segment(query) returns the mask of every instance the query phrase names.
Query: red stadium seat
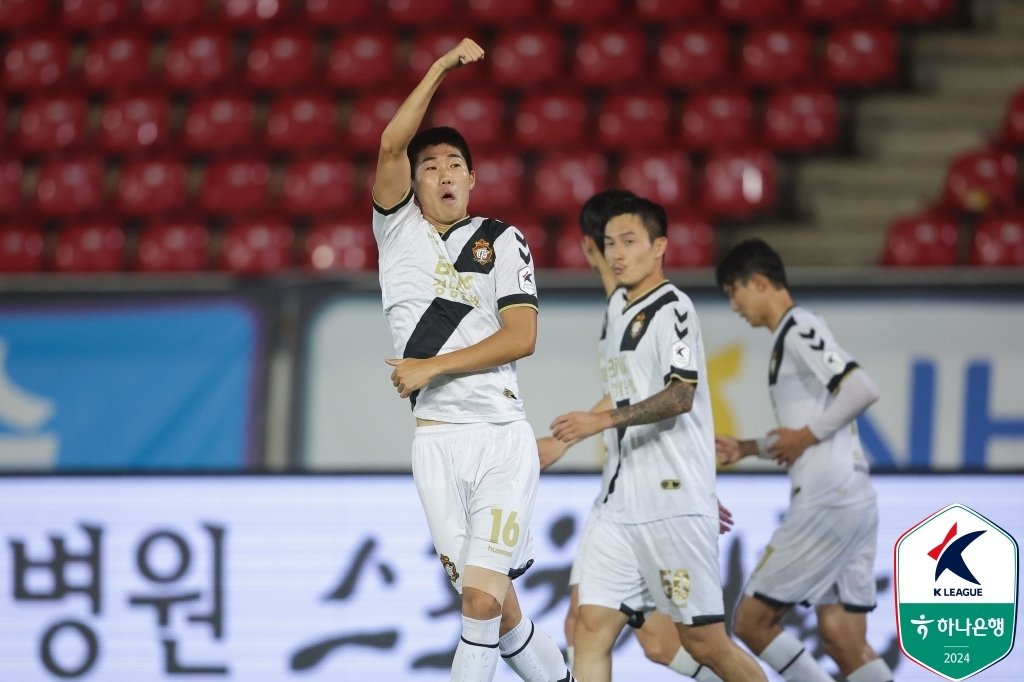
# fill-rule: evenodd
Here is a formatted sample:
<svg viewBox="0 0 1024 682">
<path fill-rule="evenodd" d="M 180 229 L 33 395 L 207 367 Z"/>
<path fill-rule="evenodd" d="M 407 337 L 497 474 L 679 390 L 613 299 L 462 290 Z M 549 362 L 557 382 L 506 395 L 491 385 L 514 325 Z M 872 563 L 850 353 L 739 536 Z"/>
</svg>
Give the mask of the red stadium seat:
<svg viewBox="0 0 1024 682">
<path fill-rule="evenodd" d="M 141 152 L 163 146 L 168 141 L 170 126 L 170 103 L 166 96 L 158 94 L 125 94 L 112 97 L 104 105 L 98 131 L 98 145 L 102 152 L 112 154 Z"/>
<path fill-rule="evenodd" d="M 266 144 L 269 149 L 276 151 L 297 151 L 319 149 L 334 143 L 336 139 L 336 112 L 334 99 L 324 91 L 300 95 L 287 95 L 275 99 L 270 106 L 266 126 Z"/>
<path fill-rule="evenodd" d="M 744 38 L 741 55 L 740 74 L 743 80 L 750 85 L 764 87 L 772 87 L 799 82 L 810 77 L 813 71 L 812 61 L 813 49 L 811 33 L 803 27 L 795 25 L 753 27 Z"/>
<path fill-rule="evenodd" d="M 3 66 L 2 86 L 6 92 L 24 92 L 49 88 L 62 83 L 68 78 L 70 46 L 66 38 L 59 34 L 45 33 L 13 37 L 7 45 Z"/>
<path fill-rule="evenodd" d="M 701 197 L 704 210 L 713 218 L 745 219 L 764 214 L 773 209 L 777 201 L 777 169 L 775 157 L 765 149 L 750 148 L 741 150 L 722 150 L 711 152 L 705 166 L 701 186 Z"/>
<path fill-rule="evenodd" d="M 730 43 L 728 35 L 720 26 L 682 26 L 670 30 L 663 35 L 657 50 L 656 61 L 656 72 L 660 81 L 667 85 L 688 88 L 720 83 L 726 79 L 730 71 L 729 59 Z"/>
<path fill-rule="evenodd" d="M 221 0 L 220 16 L 222 22 L 233 28 L 259 28 L 282 17 L 286 13 L 288 4 L 287 0 Z"/>
<path fill-rule="evenodd" d="M 507 139 L 504 116 L 504 100 L 499 92 L 483 89 L 461 89 L 442 93 L 431 106 L 430 119 L 431 124 L 437 126 L 451 126 L 462 132 L 471 148 L 494 145 Z"/>
<path fill-rule="evenodd" d="M 24 196 L 22 188 L 23 174 L 23 167 L 20 159 L 12 156 L 0 157 L 0 214 L 7 215 L 17 214 L 22 208 L 24 201 Z M 0 227 L 0 231 L 6 228 Z"/>
<path fill-rule="evenodd" d="M 537 9 L 537 0 L 467 0 L 467 15 L 475 24 L 480 25 L 503 27 L 512 22 L 530 19 L 535 16 Z"/>
<path fill-rule="evenodd" d="M 72 94 L 62 94 L 46 95 L 41 94 L 32 97 L 25 104 L 22 110 L 16 133 L 16 144 L 19 149 L 28 153 L 42 153 L 63 151 L 81 145 L 85 138 L 88 113 L 88 104 L 85 97 Z"/>
<path fill-rule="evenodd" d="M 527 149 L 536 149 L 555 146 L 577 147 L 589 140 L 588 119 L 588 104 L 583 94 L 575 90 L 563 90 L 528 94 L 520 102 L 514 121 L 514 133 L 513 138 L 517 146 Z"/>
<path fill-rule="evenodd" d="M 952 266 L 957 264 L 958 252 L 958 226 L 951 217 L 930 211 L 897 219 L 891 223 L 888 229 L 883 250 L 882 264 L 891 267 L 907 267 Z"/>
<path fill-rule="evenodd" d="M 526 88 L 560 82 L 565 72 L 563 49 L 563 38 L 553 27 L 534 25 L 527 27 L 506 29 L 500 32 L 488 57 L 490 64 L 490 74 L 495 84 L 502 87 Z"/>
<path fill-rule="evenodd" d="M 771 94 L 765 104 L 765 123 L 762 141 L 773 150 L 804 152 L 831 147 L 837 142 L 839 131 L 838 106 L 834 92 L 824 87 L 806 86 L 781 90 Z"/>
<path fill-rule="evenodd" d="M 515 227 L 524 237 L 527 241 L 534 268 L 545 268 L 552 266 L 552 253 L 554 245 L 554 238 L 549 232 L 545 222 L 533 212 L 519 211 L 512 211 L 504 212 L 499 216 L 500 220 Z"/>
<path fill-rule="evenodd" d="M 369 17 L 375 6 L 375 0 L 304 0 L 306 21 L 313 25 L 329 27 L 355 27 L 359 21 Z"/>
<path fill-rule="evenodd" d="M 665 267 L 712 267 L 715 262 L 715 238 L 713 226 L 705 217 L 694 214 L 673 215 L 670 211 L 667 230 L 668 244 L 665 256 Z"/>
<path fill-rule="evenodd" d="M 600 105 L 597 123 L 597 139 L 604 147 L 612 149 L 623 149 L 638 146 L 653 146 L 666 143 L 668 138 L 670 102 L 662 91 L 635 91 L 633 92 L 617 92 L 606 95 Z"/>
<path fill-rule="evenodd" d="M 470 212 L 474 215 L 500 218 L 502 213 L 524 205 L 524 188 L 525 169 L 522 156 L 514 151 L 499 153 L 486 151 L 475 156 L 474 163 L 476 182 L 470 196 Z"/>
<path fill-rule="evenodd" d="M 66 27 L 72 29 L 92 31 L 101 30 L 124 19 L 127 15 L 127 0 L 62 0 L 59 18 L 61 23 Z"/>
<path fill-rule="evenodd" d="M 367 226 L 364 214 L 359 214 L 355 216 L 324 218 L 314 222 L 306 234 L 303 243 L 303 265 L 316 270 L 347 270 L 364 271 L 377 269 L 377 248 L 372 232 Z"/>
<path fill-rule="evenodd" d="M 608 86 L 640 81 L 646 76 L 646 38 L 639 28 L 629 23 L 616 26 L 596 27 L 585 30 L 581 36 L 575 50 L 572 70 L 574 78 L 583 84 L 594 86 Z"/>
<path fill-rule="evenodd" d="M 314 46 L 313 37 L 309 32 L 296 29 L 285 29 L 261 34 L 255 38 L 248 52 L 244 77 L 247 83 L 256 88 L 277 90 L 305 85 L 312 78 L 314 63 Z"/>
<path fill-rule="evenodd" d="M 747 24 L 759 24 L 771 20 L 782 18 L 788 15 L 789 11 L 786 0 L 715 0 L 719 16 L 726 21 Z"/>
<path fill-rule="evenodd" d="M 590 268 L 582 247 L 583 235 L 575 219 L 567 218 L 560 222 L 554 231 L 553 258 L 553 265 L 560 269 L 578 270 Z M 603 249 L 603 244 L 598 246 Z"/>
<path fill-rule="evenodd" d="M 1024 88 L 1017 91 L 1012 98 L 1008 106 L 1003 129 L 1003 139 L 1008 144 L 1017 147 L 1024 147 Z"/>
<path fill-rule="evenodd" d="M 208 269 L 208 252 L 210 241 L 210 232 L 204 223 L 196 219 L 161 219 L 145 225 L 140 232 L 135 264 L 136 269 L 143 272 L 194 272 Z"/>
<path fill-rule="evenodd" d="M 691 165 L 689 157 L 683 152 L 665 146 L 655 149 L 628 151 L 622 158 L 619 165 L 616 184 L 637 194 L 648 198 L 668 208 L 686 205 L 690 200 Z"/>
<path fill-rule="evenodd" d="M 120 271 L 124 264 L 125 232 L 121 225 L 111 219 L 93 219 L 70 224 L 58 231 L 54 255 L 54 265 L 56 270 L 63 272 L 98 273 Z"/>
<path fill-rule="evenodd" d="M 102 159 L 97 156 L 87 156 L 56 159 L 44 162 L 40 167 L 35 193 L 36 207 L 40 214 L 49 217 L 75 216 L 100 209 L 104 202 L 104 169 Z"/>
<path fill-rule="evenodd" d="M 695 18 L 705 16 L 706 6 L 705 0 L 636 0 L 636 16 L 643 21 L 661 25 L 681 19 Z"/>
<path fill-rule="evenodd" d="M 427 28 L 413 37 L 409 50 L 405 76 L 410 82 L 418 83 L 433 63 L 440 57 L 457 45 L 469 34 L 467 29 L 444 25 L 444 27 L 436 29 Z M 479 80 L 479 68 L 459 69 L 449 72 L 445 78 L 445 89 L 451 89 L 453 84 L 476 84 Z M 488 45 L 482 45 L 486 50 Z"/>
<path fill-rule="evenodd" d="M 454 0 L 384 0 L 387 16 L 393 24 L 421 26 L 443 23 L 455 16 L 456 8 Z"/>
<path fill-rule="evenodd" d="M 681 140 L 684 146 L 693 149 L 707 149 L 747 143 L 753 139 L 754 105 L 750 95 L 746 90 L 723 89 L 698 93 L 690 96 L 684 103 L 681 130 Z"/>
<path fill-rule="evenodd" d="M 353 199 L 355 169 L 352 161 L 343 156 L 321 156 L 297 159 L 290 162 L 285 170 L 282 189 L 282 206 L 293 215 L 314 215 L 338 211 L 349 207 Z"/>
<path fill-rule="evenodd" d="M 885 18 L 892 22 L 904 24 L 929 24 L 945 21 L 952 16 L 956 6 L 955 0 L 882 0 L 882 10 Z"/>
<path fill-rule="evenodd" d="M 9 273 L 24 273 L 44 270 L 45 235 L 42 227 L 38 224 L 17 222 L 0 225 L 0 272 Z"/>
<path fill-rule="evenodd" d="M 268 199 L 270 175 L 270 167 L 266 160 L 261 158 L 240 158 L 227 160 L 215 161 L 207 165 L 199 195 L 200 206 L 207 212 L 220 215 L 250 213 L 258 212 L 266 206 Z"/>
<path fill-rule="evenodd" d="M 898 74 L 898 49 L 896 36 L 891 27 L 884 25 L 865 25 L 858 26 L 846 26 L 833 29 L 827 36 L 825 58 L 825 76 L 831 84 L 842 87 L 876 87 L 895 81 Z"/>
<path fill-rule="evenodd" d="M 533 185 L 531 193 L 534 198 L 533 204 L 536 209 L 549 214 L 576 216 L 580 206 L 595 193 L 608 187 L 608 163 L 604 154 L 591 151 L 560 151 L 547 154 L 538 159 L 532 178 Z"/>
<path fill-rule="evenodd" d="M 294 231 L 290 224 L 283 219 L 271 217 L 234 221 L 225 231 L 222 243 L 219 264 L 222 269 L 240 275 L 266 275 L 278 273 L 288 268 L 292 261 L 291 250 L 295 238 Z"/>
<path fill-rule="evenodd" d="M 144 34 L 128 31 L 97 35 L 86 46 L 82 67 L 83 82 L 89 88 L 107 90 L 133 87 L 145 83 L 149 75 L 149 40 Z"/>
<path fill-rule="evenodd" d="M 944 188 L 943 204 L 951 210 L 974 213 L 983 213 L 992 210 L 1014 207 L 1018 180 L 1018 161 L 1012 153 L 994 148 L 966 152 L 955 156 L 949 165 Z"/>
<path fill-rule="evenodd" d="M 971 265 L 982 266 L 995 266 L 1018 267 L 1024 266 L 1024 213 L 1018 212 L 1013 214 L 1001 216 L 992 216 L 984 218 L 978 223 L 974 231 L 970 261 Z"/>
<path fill-rule="evenodd" d="M 6 0 L 0 3 L 0 31 L 8 31 L 21 30 L 39 23 L 49 15 L 50 8 L 48 3 L 37 0 Z"/>
<path fill-rule="evenodd" d="M 201 18 L 207 4 L 206 0 L 140 0 L 138 14 L 142 24 L 148 27 L 158 29 L 168 29 L 181 27 L 193 23 Z"/>
<path fill-rule="evenodd" d="M 188 167 L 181 159 L 171 156 L 159 156 L 131 160 L 122 167 L 118 180 L 115 202 L 117 210 L 123 215 L 132 216 L 158 216 L 177 211 L 185 207 L 187 202 Z"/>
<path fill-rule="evenodd" d="M 573 24 L 587 24 L 617 18 L 620 4 L 617 0 L 550 0 L 549 15 L 556 21 Z"/>
<path fill-rule="evenodd" d="M 356 152 L 376 152 L 379 146 L 382 132 L 404 100 L 405 95 L 399 94 L 389 94 L 367 93 L 354 101 L 349 124 L 349 146 Z"/>
<path fill-rule="evenodd" d="M 253 127 L 256 115 L 255 106 L 252 100 L 247 96 L 235 94 L 212 94 L 199 97 L 190 103 L 186 113 L 182 134 L 182 139 L 187 149 L 199 152 L 219 152 L 245 148 L 251 145 L 255 139 Z"/>
<path fill-rule="evenodd" d="M 398 42 L 393 30 L 386 28 L 367 28 L 354 32 L 339 34 L 332 43 L 327 60 L 326 80 L 329 84 L 343 88 L 358 88 L 371 87 L 390 80 L 396 68 L 396 53 Z"/>
<path fill-rule="evenodd" d="M 797 13 L 800 18 L 810 23 L 831 24 L 840 24 L 847 21 L 858 20 L 866 16 L 872 9 L 872 0 L 799 0 Z"/>
<path fill-rule="evenodd" d="M 205 88 L 226 82 L 233 72 L 231 38 L 226 32 L 213 28 L 200 28 L 172 34 L 167 46 L 164 62 L 164 79 L 171 88 L 188 91 Z"/>
</svg>

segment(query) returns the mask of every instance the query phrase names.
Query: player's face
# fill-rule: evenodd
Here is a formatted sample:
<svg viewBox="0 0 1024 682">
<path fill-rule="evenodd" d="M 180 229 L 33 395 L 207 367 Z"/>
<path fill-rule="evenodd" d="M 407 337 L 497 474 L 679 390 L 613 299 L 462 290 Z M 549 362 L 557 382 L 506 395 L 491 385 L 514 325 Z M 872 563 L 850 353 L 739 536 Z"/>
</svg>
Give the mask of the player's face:
<svg viewBox="0 0 1024 682">
<path fill-rule="evenodd" d="M 723 288 L 729 299 L 731 309 L 754 327 L 758 327 L 766 325 L 764 310 L 764 298 L 762 289 L 755 280 L 751 279 L 746 281 L 736 282 Z"/>
<path fill-rule="evenodd" d="M 610 219 L 605 228 L 604 255 L 618 284 L 623 285 L 628 289 L 645 288 L 652 286 L 663 278 L 661 264 L 667 241 L 663 236 L 652 241 L 639 216 L 632 214 L 621 214 Z"/>
<path fill-rule="evenodd" d="M 455 223 L 465 217 L 467 213 L 470 191 L 475 183 L 475 174 L 468 169 L 465 159 L 456 147 L 445 144 L 429 146 L 419 155 L 413 176 L 413 190 L 425 217 L 432 222 L 444 225 Z"/>
</svg>

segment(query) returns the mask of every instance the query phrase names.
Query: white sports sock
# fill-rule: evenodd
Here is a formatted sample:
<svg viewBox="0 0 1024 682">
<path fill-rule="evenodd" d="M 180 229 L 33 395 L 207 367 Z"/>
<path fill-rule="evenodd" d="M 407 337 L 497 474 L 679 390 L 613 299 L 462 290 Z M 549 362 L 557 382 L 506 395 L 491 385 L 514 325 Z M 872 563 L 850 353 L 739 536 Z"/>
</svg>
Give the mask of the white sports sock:
<svg viewBox="0 0 1024 682">
<path fill-rule="evenodd" d="M 559 649 L 545 633 L 537 630 L 534 623 L 528 618 L 524 617 L 513 629 L 500 638 L 498 643 L 501 656 L 524 682 L 550 682 L 567 678 L 568 668 Z"/>
<path fill-rule="evenodd" d="M 848 682 L 891 682 L 895 679 L 893 673 L 883 659 L 879 658 L 867 663 L 851 673 L 847 678 Z"/>
<path fill-rule="evenodd" d="M 489 682 L 494 679 L 498 658 L 498 644 L 501 615 L 491 619 L 482 621 L 463 616 L 463 629 L 461 638 L 457 646 L 451 673 L 451 682 Z"/>
<path fill-rule="evenodd" d="M 574 664 L 574 646 L 567 646 L 566 655 L 567 663 L 570 669 L 572 669 Z"/>
<path fill-rule="evenodd" d="M 760 653 L 759 657 L 775 670 L 788 682 L 833 682 L 833 678 L 825 672 L 801 642 L 787 632 L 782 632 Z"/>
<path fill-rule="evenodd" d="M 687 652 L 685 648 L 680 647 L 677 653 L 667 667 L 672 670 L 678 672 L 682 675 L 690 677 L 701 682 L 721 682 L 721 678 L 714 673 L 710 668 L 699 663 Z"/>
</svg>

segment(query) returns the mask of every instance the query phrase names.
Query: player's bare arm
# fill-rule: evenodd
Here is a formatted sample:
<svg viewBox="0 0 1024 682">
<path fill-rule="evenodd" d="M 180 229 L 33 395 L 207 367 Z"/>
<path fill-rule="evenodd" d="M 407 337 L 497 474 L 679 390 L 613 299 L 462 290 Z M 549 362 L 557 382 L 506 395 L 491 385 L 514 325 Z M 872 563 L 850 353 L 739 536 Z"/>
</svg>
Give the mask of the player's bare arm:
<svg viewBox="0 0 1024 682">
<path fill-rule="evenodd" d="M 691 382 L 674 381 L 654 395 L 634 405 L 629 405 L 600 412 L 572 412 L 556 418 L 551 425 L 552 433 L 556 438 L 569 442 L 580 440 L 608 428 L 629 426 L 654 423 L 683 414 L 692 408 L 693 400 L 696 384 Z"/>
<path fill-rule="evenodd" d="M 584 235 L 582 239 L 582 249 L 585 257 L 588 263 L 599 275 L 606 297 L 611 295 L 618 285 L 614 274 L 604 256 L 602 247 L 598 245 L 594 239 L 588 235 Z"/>
<path fill-rule="evenodd" d="M 428 106 L 434 94 L 448 72 L 465 64 L 481 61 L 484 57 L 484 50 L 471 39 L 465 38 L 458 45 L 434 62 L 420 82 L 402 104 L 382 134 L 375 180 L 372 192 L 374 201 L 382 207 L 390 208 L 405 198 L 411 187 L 411 170 L 406 151 L 409 144 L 422 122 Z"/>
<path fill-rule="evenodd" d="M 516 306 L 501 311 L 502 328 L 490 336 L 477 343 L 462 349 L 428 358 L 386 359 L 386 363 L 394 367 L 391 377 L 393 384 L 403 399 L 424 387 L 440 375 L 482 371 L 510 363 L 531 355 L 535 349 L 537 333 L 537 310 L 530 306 Z"/>
<path fill-rule="evenodd" d="M 752 456 L 757 456 L 759 452 L 757 441 L 753 439 L 740 439 L 730 436 L 717 435 L 715 439 L 716 450 L 716 454 L 719 464 L 726 465 L 734 464 L 745 457 Z"/>
<path fill-rule="evenodd" d="M 579 441 L 566 442 L 552 436 L 539 438 L 537 441 L 541 471 L 545 470 L 559 460 L 571 446 L 576 444 Z M 606 411 L 612 408 L 611 398 L 605 394 L 590 411 L 592 413 L 597 413 Z"/>
</svg>

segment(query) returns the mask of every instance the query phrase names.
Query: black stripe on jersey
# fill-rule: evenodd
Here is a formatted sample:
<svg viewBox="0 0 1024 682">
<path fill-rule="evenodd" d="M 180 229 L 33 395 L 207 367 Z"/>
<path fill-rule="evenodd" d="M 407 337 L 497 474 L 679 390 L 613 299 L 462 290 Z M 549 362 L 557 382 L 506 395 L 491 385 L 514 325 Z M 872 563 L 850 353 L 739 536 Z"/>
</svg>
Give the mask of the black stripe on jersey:
<svg viewBox="0 0 1024 682">
<path fill-rule="evenodd" d="M 380 214 L 385 216 L 390 215 L 398 211 L 406 205 L 410 201 L 413 196 L 411 186 L 406 195 L 403 199 L 393 206 L 388 208 L 383 207 L 374 200 L 373 202 L 373 209 Z"/>
<path fill-rule="evenodd" d="M 769 386 L 775 385 L 783 356 L 785 339 L 787 334 L 796 324 L 795 319 L 791 317 L 784 325 L 776 341 L 771 354 L 769 366 Z"/>
<path fill-rule="evenodd" d="M 480 225 L 474 234 L 469 237 L 454 264 L 456 271 L 461 272 L 469 272 L 490 273 L 493 269 L 497 258 L 494 245 L 496 240 L 510 225 L 494 219 L 486 219 Z M 474 246 L 481 240 L 485 242 L 491 251 L 491 258 L 482 264 L 474 256 Z"/>
<path fill-rule="evenodd" d="M 853 371 L 859 367 L 858 363 L 854 361 L 849 361 L 844 368 L 839 374 L 834 375 L 827 385 L 829 392 L 834 394 L 838 389 L 843 379 Z"/>
<path fill-rule="evenodd" d="M 463 320 L 472 309 L 470 305 L 436 297 L 424 312 L 410 336 L 403 353 L 403 358 L 415 358 L 422 359 L 435 357 Z M 414 408 L 419 390 L 410 395 L 411 404 Z"/>
<path fill-rule="evenodd" d="M 614 491 L 616 481 L 621 470 L 622 458 L 622 443 L 627 427 L 623 426 L 616 427 L 618 446 L 619 452 L 619 456 L 615 472 L 610 480 L 608 490 L 602 503 L 607 503 L 610 496 Z M 630 405 L 629 398 L 615 402 L 615 407 L 618 408 Z"/>
<path fill-rule="evenodd" d="M 675 292 L 669 291 L 636 313 L 624 332 L 619 351 L 632 351 L 636 349 L 640 341 L 646 332 L 658 310 L 666 305 L 678 301 L 678 297 Z M 638 319 L 642 315 L 643 319 Z"/>
<path fill-rule="evenodd" d="M 536 296 L 525 294 L 515 294 L 503 297 L 497 299 L 497 305 L 499 312 L 508 307 L 520 305 L 526 305 L 538 307 L 538 300 Z"/>
<path fill-rule="evenodd" d="M 442 233 L 439 233 L 442 240 L 444 241 L 448 239 L 450 235 L 460 228 L 471 223 L 473 217 L 467 217 L 454 223 L 446 230 Z"/>
<path fill-rule="evenodd" d="M 637 306 L 646 300 L 654 296 L 664 285 L 669 284 L 669 280 L 664 280 L 643 294 L 630 303 L 627 296 L 627 302 L 624 311 Z M 623 287 L 619 287 L 616 291 L 622 288 L 625 297 L 626 293 Z"/>
</svg>

